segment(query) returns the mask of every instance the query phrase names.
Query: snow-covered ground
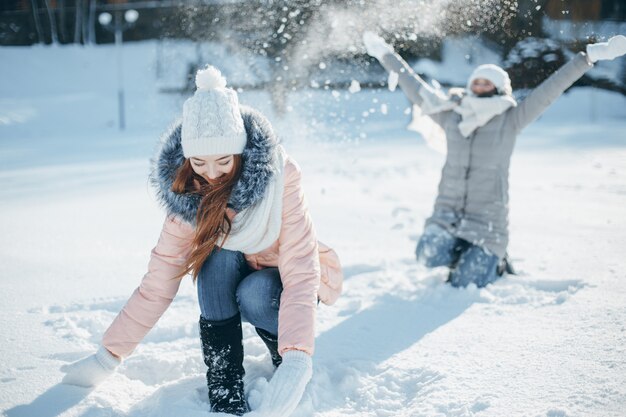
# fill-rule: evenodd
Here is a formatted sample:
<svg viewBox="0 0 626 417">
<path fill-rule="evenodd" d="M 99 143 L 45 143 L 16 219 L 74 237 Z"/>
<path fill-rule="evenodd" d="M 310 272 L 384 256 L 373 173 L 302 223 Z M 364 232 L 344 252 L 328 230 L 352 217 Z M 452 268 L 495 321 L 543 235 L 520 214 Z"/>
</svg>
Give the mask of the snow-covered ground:
<svg viewBox="0 0 626 417">
<path fill-rule="evenodd" d="M 282 120 L 274 116 L 264 92 L 243 92 L 239 100 L 267 112 L 288 151 L 303 166 L 305 190 L 320 239 L 338 250 L 346 276 L 344 294 L 334 307 L 320 306 L 313 379 L 295 416 L 542 416 L 546 417 L 623 416 L 626 400 L 626 97 L 590 89 L 574 89 L 520 136 L 511 170 L 511 255 L 519 272 L 483 289 L 454 289 L 445 284 L 445 269 L 426 270 L 414 262 L 413 251 L 425 219 L 431 213 L 443 157 L 429 149 L 417 135 L 406 130 L 408 104 L 400 92 L 362 90 L 358 92 L 313 90 L 289 96 L 290 113 Z M 177 116 L 184 97 L 157 93 L 154 43 L 139 43 L 125 49 L 129 128 L 121 135 L 116 129 L 114 53 L 111 48 L 0 48 L 0 332 L 0 409 L 7 417 L 100 416 L 208 416 L 204 372 L 197 333 L 198 308 L 193 284 L 186 278 L 174 303 L 119 372 L 93 391 L 60 384 L 60 366 L 95 351 L 102 334 L 141 279 L 163 218 L 147 183 L 148 164 L 159 134 Z M 268 354 L 251 327 L 244 327 L 249 401 L 256 406 L 272 371 Z"/>
</svg>

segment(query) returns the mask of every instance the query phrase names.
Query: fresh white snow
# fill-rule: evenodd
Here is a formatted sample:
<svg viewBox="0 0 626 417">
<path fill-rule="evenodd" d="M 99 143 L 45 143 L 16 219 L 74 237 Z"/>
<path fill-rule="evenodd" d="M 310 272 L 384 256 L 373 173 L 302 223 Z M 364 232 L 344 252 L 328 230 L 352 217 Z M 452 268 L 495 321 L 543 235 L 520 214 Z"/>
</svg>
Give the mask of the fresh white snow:
<svg viewBox="0 0 626 417">
<path fill-rule="evenodd" d="M 303 167 L 305 191 L 320 239 L 338 251 L 345 269 L 345 292 L 334 307 L 319 306 L 314 375 L 294 416 L 336 417 L 341 416 L 540 416 L 545 417 L 622 416 L 626 405 L 626 97 L 587 88 L 571 90 L 520 136 L 511 167 L 511 256 L 519 272 L 483 289 L 454 289 L 445 284 L 446 269 L 428 270 L 414 263 L 413 250 L 434 201 L 443 157 L 429 149 L 418 135 L 406 130 L 408 103 L 399 90 L 353 90 L 363 80 L 355 79 L 352 88 L 336 92 L 313 89 L 287 96 L 290 112 L 281 120 L 273 114 L 265 92 L 242 92 L 239 100 L 268 114 L 288 151 Z M 60 366 L 95 351 L 102 334 L 141 279 L 164 217 L 147 184 L 148 165 L 159 135 L 179 115 L 184 96 L 158 93 L 155 70 L 156 43 L 145 42 L 125 46 L 129 129 L 117 132 L 114 54 L 112 47 L 0 48 L 0 313 L 0 409 L 7 417 L 208 416 L 204 371 L 197 332 L 198 310 L 194 285 L 187 278 L 170 309 L 115 375 L 92 391 L 60 384 Z M 251 327 L 244 325 L 246 382 L 252 407 L 258 404 L 273 370 L 266 349 Z"/>
</svg>

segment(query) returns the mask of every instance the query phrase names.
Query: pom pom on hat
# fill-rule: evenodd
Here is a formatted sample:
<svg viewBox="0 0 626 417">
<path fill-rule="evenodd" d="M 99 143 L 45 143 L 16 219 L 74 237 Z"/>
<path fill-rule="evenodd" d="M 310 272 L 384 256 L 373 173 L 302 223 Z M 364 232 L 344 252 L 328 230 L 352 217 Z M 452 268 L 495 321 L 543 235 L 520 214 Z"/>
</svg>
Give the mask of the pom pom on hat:
<svg viewBox="0 0 626 417">
<path fill-rule="evenodd" d="M 225 78 L 218 69 L 208 64 L 204 69 L 198 70 L 195 79 L 196 86 L 199 91 L 208 91 L 213 89 L 222 88 L 226 88 L 227 82 Z"/>
</svg>

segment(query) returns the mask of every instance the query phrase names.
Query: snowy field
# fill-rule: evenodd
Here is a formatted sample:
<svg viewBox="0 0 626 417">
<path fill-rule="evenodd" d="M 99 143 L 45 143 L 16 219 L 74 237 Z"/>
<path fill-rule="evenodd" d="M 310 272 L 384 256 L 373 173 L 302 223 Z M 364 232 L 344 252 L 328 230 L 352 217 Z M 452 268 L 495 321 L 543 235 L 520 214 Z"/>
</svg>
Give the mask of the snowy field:
<svg viewBox="0 0 626 417">
<path fill-rule="evenodd" d="M 292 111 L 281 119 L 273 115 L 264 92 L 242 92 L 239 100 L 267 112 L 288 151 L 302 165 L 305 190 L 320 240 L 337 249 L 345 269 L 345 291 L 335 306 L 319 306 L 314 376 L 294 417 L 540 416 L 544 417 L 625 416 L 626 402 L 626 97 L 590 89 L 573 89 L 519 137 L 511 168 L 511 255 L 518 273 L 485 288 L 454 289 L 445 284 L 446 269 L 427 270 L 414 263 L 413 251 L 433 204 L 443 158 L 426 146 L 420 136 L 405 130 L 408 104 L 400 92 L 362 90 L 358 92 L 313 90 L 288 97 Z M 61 384 L 59 367 L 95 351 L 103 333 L 141 279 L 164 217 L 146 182 L 150 159 L 159 135 L 179 113 L 184 97 L 156 92 L 153 43 L 139 43 L 126 48 L 128 128 L 122 135 L 116 129 L 114 53 L 111 48 L 0 48 L 0 332 L 0 410 L 6 417 L 209 416 L 197 324 L 199 312 L 193 282 L 186 278 L 174 303 L 118 373 L 92 391 Z M 251 406 L 257 405 L 272 371 L 268 354 L 251 327 L 244 325 L 246 382 Z"/>
</svg>

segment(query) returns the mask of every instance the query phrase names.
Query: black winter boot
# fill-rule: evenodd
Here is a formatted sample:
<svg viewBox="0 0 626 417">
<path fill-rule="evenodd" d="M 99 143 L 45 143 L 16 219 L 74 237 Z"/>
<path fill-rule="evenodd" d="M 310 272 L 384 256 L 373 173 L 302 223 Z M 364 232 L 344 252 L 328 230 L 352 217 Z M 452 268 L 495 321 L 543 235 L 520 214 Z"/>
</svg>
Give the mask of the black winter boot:
<svg viewBox="0 0 626 417">
<path fill-rule="evenodd" d="M 269 350 L 272 361 L 274 367 L 278 367 L 282 362 L 282 358 L 278 352 L 278 342 L 277 337 L 273 335 L 269 332 L 263 329 L 259 328 L 255 328 L 257 333 L 261 338 Z"/>
<path fill-rule="evenodd" d="M 505 255 L 498 266 L 498 270 L 497 271 L 499 275 L 503 275 L 505 271 L 508 274 L 512 275 L 516 275 L 516 273 L 515 269 L 514 269 L 509 256 L 506 252 Z"/>
<path fill-rule="evenodd" d="M 207 375 L 208 394 L 211 412 L 221 412 L 240 416 L 249 411 L 244 395 L 244 383 L 243 352 L 241 319 L 238 313 L 235 317 L 221 321 L 209 321 L 200 316 L 200 335 L 205 365 L 208 367 Z"/>
</svg>

